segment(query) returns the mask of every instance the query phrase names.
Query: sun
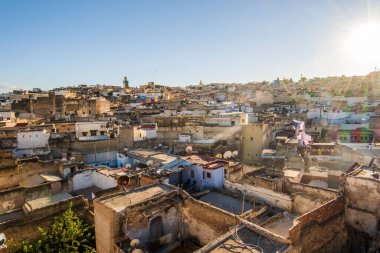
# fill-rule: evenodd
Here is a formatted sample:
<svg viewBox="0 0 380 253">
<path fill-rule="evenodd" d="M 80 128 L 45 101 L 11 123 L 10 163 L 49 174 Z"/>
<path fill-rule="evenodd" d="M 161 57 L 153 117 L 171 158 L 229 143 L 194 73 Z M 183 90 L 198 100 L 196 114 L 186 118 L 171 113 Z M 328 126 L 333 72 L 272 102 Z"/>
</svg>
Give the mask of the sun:
<svg viewBox="0 0 380 253">
<path fill-rule="evenodd" d="M 355 63 L 364 64 L 373 64 L 380 63 L 380 23 L 368 23 L 354 28 L 347 38 L 345 42 L 344 50 L 349 60 Z"/>
</svg>

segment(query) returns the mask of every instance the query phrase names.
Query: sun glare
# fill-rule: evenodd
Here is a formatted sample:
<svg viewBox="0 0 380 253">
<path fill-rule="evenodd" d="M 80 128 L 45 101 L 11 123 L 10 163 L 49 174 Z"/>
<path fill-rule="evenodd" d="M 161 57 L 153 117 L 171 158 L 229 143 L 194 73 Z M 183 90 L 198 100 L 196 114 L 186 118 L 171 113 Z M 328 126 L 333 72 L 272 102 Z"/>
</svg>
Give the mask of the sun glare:
<svg viewBox="0 0 380 253">
<path fill-rule="evenodd" d="M 351 32 L 346 40 L 345 50 L 348 57 L 352 62 L 357 63 L 370 63 L 375 64 L 380 62 L 380 23 L 370 23 L 365 25 L 359 26 Z"/>
</svg>

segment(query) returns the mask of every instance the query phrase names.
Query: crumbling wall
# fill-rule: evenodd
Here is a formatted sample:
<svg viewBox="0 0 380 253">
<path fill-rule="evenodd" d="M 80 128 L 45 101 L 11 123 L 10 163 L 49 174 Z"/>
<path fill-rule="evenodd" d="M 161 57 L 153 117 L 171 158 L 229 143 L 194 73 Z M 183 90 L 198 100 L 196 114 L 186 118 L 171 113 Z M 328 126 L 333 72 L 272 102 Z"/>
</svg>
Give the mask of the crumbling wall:
<svg viewBox="0 0 380 253">
<path fill-rule="evenodd" d="M 14 188 L 9 190 L 3 191 L 0 192 L 0 214 L 11 211 L 17 209 L 22 208 L 23 204 L 25 203 L 24 190 L 23 188 Z"/>
<path fill-rule="evenodd" d="M 340 252 L 345 242 L 347 235 L 345 227 L 344 210 L 344 196 L 340 196 L 335 199 L 331 200 L 323 205 L 295 219 L 293 227 L 289 231 L 289 239 L 292 243 L 293 248 L 291 252 Z"/>
<path fill-rule="evenodd" d="M 12 245 L 19 245 L 22 241 L 27 240 L 31 240 L 35 239 L 40 235 L 37 228 L 40 227 L 45 229 L 49 227 L 54 221 L 54 217 L 62 214 L 69 206 L 72 202 L 72 207 L 75 212 L 81 217 L 84 215 L 87 207 L 87 202 L 82 196 L 78 196 L 73 198 L 55 203 L 44 208 L 33 211 L 24 216 L 24 217 L 6 222 L 0 223 L 0 231 L 5 234 L 7 240 L 12 241 Z"/>
<path fill-rule="evenodd" d="M 326 199 L 322 199 L 300 193 L 293 194 L 293 198 L 292 211 L 296 213 L 303 214 L 308 212 L 320 206 L 325 202 L 327 201 Z"/>
<path fill-rule="evenodd" d="M 185 237 L 197 244 L 203 246 L 207 244 L 218 237 L 229 231 L 229 229 L 237 224 L 238 222 L 237 218 L 233 215 L 220 209 L 196 200 L 189 198 L 184 201 L 182 208 L 182 213 L 184 221 Z"/>
<path fill-rule="evenodd" d="M 147 247 L 153 247 L 158 245 L 151 245 L 157 243 L 151 240 L 150 236 L 151 223 L 154 218 L 159 217 L 162 219 L 162 231 L 161 238 L 166 238 L 166 240 L 162 239 L 161 244 L 171 243 L 179 239 L 180 235 L 183 230 L 183 225 L 181 217 L 181 212 L 179 204 L 175 205 L 168 205 L 165 203 L 156 204 L 167 207 L 159 211 L 155 210 L 155 212 L 147 212 L 147 209 L 157 209 L 156 207 L 149 207 L 142 210 L 139 208 L 131 209 L 127 209 L 125 216 L 126 218 L 124 226 L 124 231 L 128 238 L 135 238 L 139 239 L 141 243 Z M 147 213 L 154 214 L 146 216 Z"/>
<path fill-rule="evenodd" d="M 27 160 L 20 160 L 17 167 L 5 168 L 0 170 L 0 189 L 5 189 L 11 187 L 19 186 L 20 182 L 36 174 L 45 173 L 54 173 L 59 174 L 59 170 L 60 164 L 56 161 L 42 162 L 35 159 L 29 159 Z"/>
</svg>

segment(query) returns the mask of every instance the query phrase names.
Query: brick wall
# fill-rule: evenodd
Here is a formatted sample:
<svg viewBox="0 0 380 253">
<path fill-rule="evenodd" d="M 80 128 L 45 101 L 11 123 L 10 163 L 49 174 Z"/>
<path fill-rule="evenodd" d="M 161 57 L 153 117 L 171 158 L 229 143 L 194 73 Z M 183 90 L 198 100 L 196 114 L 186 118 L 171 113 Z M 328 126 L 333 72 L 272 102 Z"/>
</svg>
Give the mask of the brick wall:
<svg viewBox="0 0 380 253">
<path fill-rule="evenodd" d="M 344 199 L 343 195 L 338 197 L 311 211 L 295 219 L 295 224 L 289 231 L 289 239 L 293 242 L 299 240 L 302 236 L 302 232 L 303 228 L 312 223 L 322 223 L 335 216 L 344 212 Z"/>
</svg>

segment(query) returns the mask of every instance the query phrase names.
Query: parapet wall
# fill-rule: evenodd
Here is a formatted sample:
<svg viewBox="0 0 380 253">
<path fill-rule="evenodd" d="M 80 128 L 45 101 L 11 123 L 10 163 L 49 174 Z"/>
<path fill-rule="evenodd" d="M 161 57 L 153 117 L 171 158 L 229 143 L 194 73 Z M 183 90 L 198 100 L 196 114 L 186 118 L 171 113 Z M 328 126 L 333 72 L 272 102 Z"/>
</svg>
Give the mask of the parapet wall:
<svg viewBox="0 0 380 253">
<path fill-rule="evenodd" d="M 241 192 L 246 191 L 247 196 L 261 199 L 266 203 L 286 210 L 288 211 L 292 211 L 292 199 L 290 195 L 289 195 L 260 187 L 255 186 L 248 184 L 233 183 L 227 180 L 224 180 L 224 188 L 231 191 L 236 192 Z"/>
</svg>

